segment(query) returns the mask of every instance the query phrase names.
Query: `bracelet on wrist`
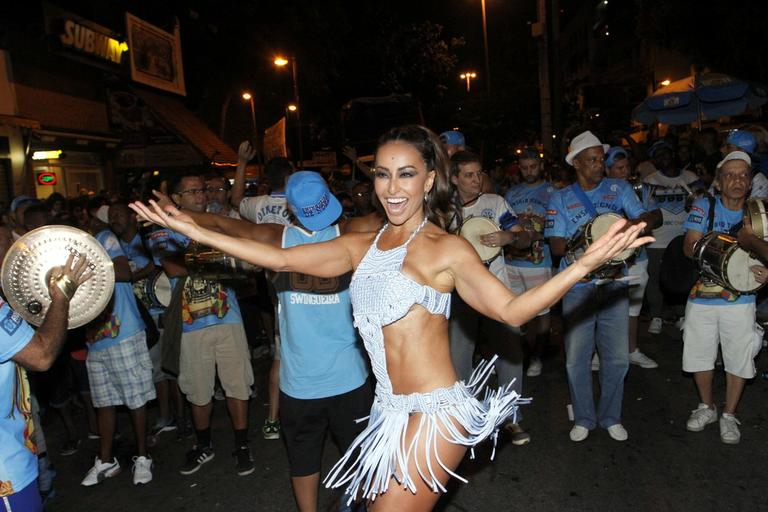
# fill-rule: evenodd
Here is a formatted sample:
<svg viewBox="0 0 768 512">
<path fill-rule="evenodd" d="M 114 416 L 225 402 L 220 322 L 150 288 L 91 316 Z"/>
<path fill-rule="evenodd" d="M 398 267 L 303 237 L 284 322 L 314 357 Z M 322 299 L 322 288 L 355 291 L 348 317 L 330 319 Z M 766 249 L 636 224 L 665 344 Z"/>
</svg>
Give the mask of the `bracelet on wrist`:
<svg viewBox="0 0 768 512">
<path fill-rule="evenodd" d="M 71 300 L 77 290 L 77 286 L 75 282 L 70 277 L 65 274 L 61 274 L 54 279 L 54 283 L 59 290 L 63 293 L 67 300 Z"/>
</svg>

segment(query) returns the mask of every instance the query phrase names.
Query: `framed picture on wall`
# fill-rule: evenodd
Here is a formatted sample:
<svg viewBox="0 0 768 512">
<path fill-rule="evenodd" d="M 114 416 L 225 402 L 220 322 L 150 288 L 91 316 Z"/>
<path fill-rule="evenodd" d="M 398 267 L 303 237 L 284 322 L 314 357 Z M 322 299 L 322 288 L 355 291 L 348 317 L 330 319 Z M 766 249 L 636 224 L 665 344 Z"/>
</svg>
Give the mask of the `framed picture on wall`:
<svg viewBox="0 0 768 512">
<path fill-rule="evenodd" d="M 175 26 L 173 33 L 167 32 L 129 13 L 126 13 L 126 28 L 128 36 L 131 76 L 134 81 L 160 89 L 182 95 L 186 95 L 182 61 L 180 35 L 178 25 Z"/>
</svg>

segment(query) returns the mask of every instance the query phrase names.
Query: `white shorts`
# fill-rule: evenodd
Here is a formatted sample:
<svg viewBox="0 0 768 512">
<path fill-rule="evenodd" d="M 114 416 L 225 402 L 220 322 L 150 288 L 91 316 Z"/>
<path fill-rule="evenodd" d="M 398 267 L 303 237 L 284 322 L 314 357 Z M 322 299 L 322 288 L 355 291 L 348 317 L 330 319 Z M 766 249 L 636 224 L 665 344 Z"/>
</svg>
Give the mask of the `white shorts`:
<svg viewBox="0 0 768 512">
<path fill-rule="evenodd" d="M 515 266 L 506 264 L 507 273 L 510 283 L 510 288 L 513 293 L 519 295 L 549 280 L 552 276 L 552 269 L 549 267 L 527 267 Z M 543 316 L 549 313 L 549 308 L 541 311 L 537 316 Z"/>
<path fill-rule="evenodd" d="M 648 266 L 648 259 L 642 261 L 636 262 L 628 268 L 628 273 L 627 278 L 629 285 L 629 317 L 639 317 L 642 308 L 644 295 L 649 277 L 647 270 Z"/>
<path fill-rule="evenodd" d="M 717 355 L 718 342 L 721 346 L 725 371 L 735 376 L 747 379 L 753 378 L 756 374 L 754 359 L 762 347 L 762 328 L 755 323 L 755 303 L 726 305 L 708 305 L 693 303 L 689 301 L 686 306 L 684 327 L 683 370 L 687 372 L 713 371 Z"/>
</svg>

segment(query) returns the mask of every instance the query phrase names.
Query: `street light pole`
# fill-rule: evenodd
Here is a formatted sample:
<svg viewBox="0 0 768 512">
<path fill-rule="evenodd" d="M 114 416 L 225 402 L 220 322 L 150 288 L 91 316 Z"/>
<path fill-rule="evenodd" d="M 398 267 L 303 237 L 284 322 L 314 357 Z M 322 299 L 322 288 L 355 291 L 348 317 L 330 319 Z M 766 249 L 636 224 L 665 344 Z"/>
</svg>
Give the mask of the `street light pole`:
<svg viewBox="0 0 768 512">
<path fill-rule="evenodd" d="M 489 60 L 488 38 L 487 33 L 486 1 L 487 0 L 481 0 L 482 17 L 483 31 L 484 53 L 485 62 L 486 86 L 487 92 L 490 93 L 491 91 L 491 80 Z"/>
<path fill-rule="evenodd" d="M 468 72 L 470 71 L 460 74 L 460 78 L 466 81 L 466 87 L 467 93 L 469 93 L 471 88 L 471 80 L 477 77 L 477 74 L 474 72 Z"/>
<path fill-rule="evenodd" d="M 291 70 L 293 90 L 296 118 L 296 124 L 298 153 L 295 159 L 297 167 L 301 167 L 303 152 L 303 145 L 301 127 L 301 108 L 299 94 L 297 67 L 297 60 L 294 54 L 289 60 L 283 57 L 279 56 L 274 59 L 273 62 L 277 67 L 282 67 L 291 62 Z"/>
<path fill-rule="evenodd" d="M 249 101 L 251 113 L 252 123 L 252 143 L 256 145 L 256 138 L 257 132 L 255 111 L 255 107 L 253 98 L 252 94 L 248 92 L 244 92 L 242 95 L 242 98 L 247 101 Z"/>
<path fill-rule="evenodd" d="M 292 67 L 293 89 L 296 108 L 297 133 L 298 139 L 298 159 L 297 167 L 301 169 L 303 156 L 303 146 L 301 124 L 301 107 L 299 95 L 297 65 L 295 54 L 291 59 Z"/>
</svg>

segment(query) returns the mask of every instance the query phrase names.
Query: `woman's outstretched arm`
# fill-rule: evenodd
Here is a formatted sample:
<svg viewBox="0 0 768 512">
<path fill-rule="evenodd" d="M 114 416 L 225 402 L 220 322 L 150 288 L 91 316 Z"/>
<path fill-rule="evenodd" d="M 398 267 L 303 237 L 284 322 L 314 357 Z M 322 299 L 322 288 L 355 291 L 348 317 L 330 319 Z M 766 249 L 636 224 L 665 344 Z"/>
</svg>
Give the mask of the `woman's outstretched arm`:
<svg viewBox="0 0 768 512">
<path fill-rule="evenodd" d="M 645 226 L 643 222 L 620 232 L 627 222 L 616 222 L 606 235 L 590 246 L 589 250 L 576 262 L 554 276 L 546 282 L 520 295 L 516 295 L 486 269 L 468 243 L 462 240 L 455 240 L 464 247 L 455 251 L 456 256 L 452 266 L 456 289 L 460 296 L 474 309 L 488 317 L 516 326 L 521 326 L 536 317 L 540 311 L 553 305 L 574 285 L 591 272 L 627 248 L 633 248 L 653 241 L 651 237 L 638 238 L 639 234 Z"/>
<path fill-rule="evenodd" d="M 285 271 L 298 272 L 319 277 L 333 277 L 341 275 L 353 269 L 352 257 L 347 243 L 341 238 L 315 244 L 309 244 L 287 249 L 279 248 L 267 243 L 234 237 L 200 226 L 192 217 L 170 205 L 161 208 L 155 201 L 150 201 L 150 206 L 135 201 L 130 206 L 143 219 L 162 226 L 167 227 L 201 243 L 256 265 L 276 271 Z"/>
</svg>

